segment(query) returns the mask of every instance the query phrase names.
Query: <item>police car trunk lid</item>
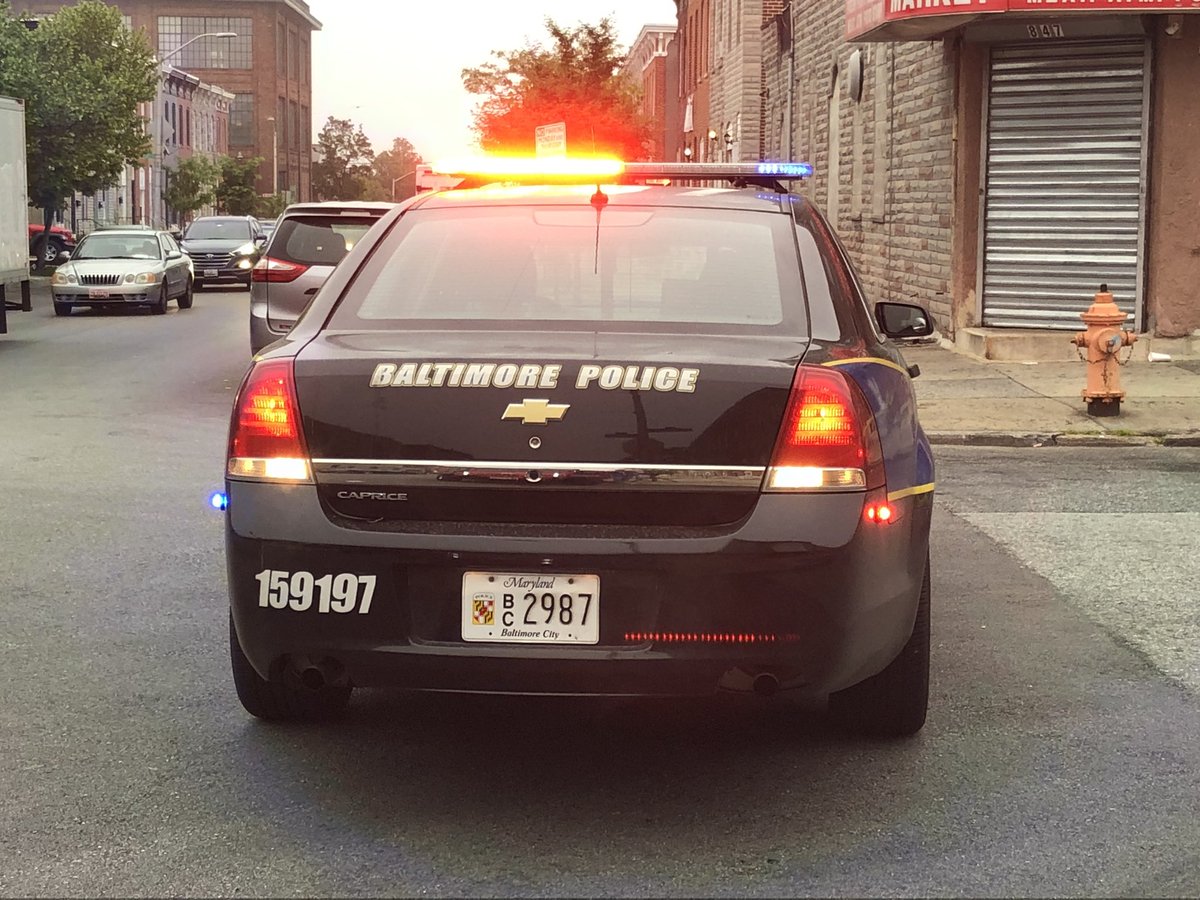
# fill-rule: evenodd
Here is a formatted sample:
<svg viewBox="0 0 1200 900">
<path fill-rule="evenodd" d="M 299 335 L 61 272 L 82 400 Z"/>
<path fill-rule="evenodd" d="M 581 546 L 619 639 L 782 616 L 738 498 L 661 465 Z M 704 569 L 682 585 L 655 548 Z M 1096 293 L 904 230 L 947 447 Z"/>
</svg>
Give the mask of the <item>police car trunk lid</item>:
<svg viewBox="0 0 1200 900">
<path fill-rule="evenodd" d="M 334 517 L 385 524 L 426 521 L 599 525 L 612 524 L 703 526 L 735 522 L 751 512 L 772 452 L 794 374 L 808 344 L 799 337 L 510 331 L 489 332 L 377 331 L 323 333 L 300 353 L 295 364 L 297 395 L 321 499 Z"/>
</svg>

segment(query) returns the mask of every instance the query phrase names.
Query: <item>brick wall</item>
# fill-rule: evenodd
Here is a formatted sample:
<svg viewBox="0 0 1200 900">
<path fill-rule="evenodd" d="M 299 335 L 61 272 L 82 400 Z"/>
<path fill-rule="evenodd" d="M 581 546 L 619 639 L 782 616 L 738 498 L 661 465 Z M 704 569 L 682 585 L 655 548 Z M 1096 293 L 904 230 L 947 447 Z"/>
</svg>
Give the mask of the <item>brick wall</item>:
<svg viewBox="0 0 1200 900">
<path fill-rule="evenodd" d="M 710 107 L 713 127 L 718 135 L 709 148 L 710 159 L 756 160 L 760 157 L 762 86 L 763 79 L 762 44 L 763 0 L 716 0 L 713 18 L 714 71 Z M 733 147 L 729 147 L 725 134 L 733 137 Z"/>
<path fill-rule="evenodd" d="M 822 210 L 836 209 L 835 227 L 845 242 L 871 298 L 913 301 L 929 307 L 943 331 L 952 329 L 950 296 L 953 187 L 953 65 L 941 42 L 848 44 L 844 39 L 844 3 L 818 0 L 793 7 L 795 115 L 792 156 L 813 162 L 817 173 L 804 189 Z M 786 97 L 786 53 L 766 57 L 776 71 L 764 71 L 764 86 L 768 92 L 766 153 L 782 154 L 785 143 L 777 125 Z M 863 70 L 861 99 L 853 101 L 849 90 L 851 54 L 860 50 Z M 837 106 L 836 140 L 830 141 L 830 109 Z M 837 161 L 836 190 L 831 192 L 831 157 Z"/>
</svg>

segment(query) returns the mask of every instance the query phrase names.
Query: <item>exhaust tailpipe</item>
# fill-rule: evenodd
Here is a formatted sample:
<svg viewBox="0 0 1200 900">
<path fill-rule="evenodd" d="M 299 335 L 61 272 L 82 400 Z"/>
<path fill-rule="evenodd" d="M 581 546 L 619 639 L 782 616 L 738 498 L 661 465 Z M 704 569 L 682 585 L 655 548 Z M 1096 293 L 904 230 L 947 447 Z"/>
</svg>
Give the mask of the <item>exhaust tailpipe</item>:
<svg viewBox="0 0 1200 900">
<path fill-rule="evenodd" d="M 755 676 L 753 683 L 753 690 L 758 696 L 765 697 L 769 697 L 773 696 L 778 692 L 780 685 L 779 679 L 773 673 L 765 672 Z"/>
<path fill-rule="evenodd" d="M 307 688 L 315 691 L 319 690 L 325 686 L 327 682 L 325 673 L 319 666 L 310 666 L 303 669 L 300 673 L 300 682 Z"/>
</svg>

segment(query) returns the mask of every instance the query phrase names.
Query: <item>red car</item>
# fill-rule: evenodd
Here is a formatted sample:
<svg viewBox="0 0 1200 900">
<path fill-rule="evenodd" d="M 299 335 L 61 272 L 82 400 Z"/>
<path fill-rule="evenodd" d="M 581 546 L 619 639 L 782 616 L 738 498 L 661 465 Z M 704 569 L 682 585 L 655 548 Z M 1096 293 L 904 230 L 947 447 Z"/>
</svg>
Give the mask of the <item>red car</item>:
<svg viewBox="0 0 1200 900">
<path fill-rule="evenodd" d="M 45 247 L 43 259 L 45 263 L 52 264 L 59 254 L 64 251 L 72 252 L 76 244 L 76 236 L 68 229 L 59 225 L 52 225 L 49 239 Z M 45 226 L 41 223 L 28 223 L 30 255 L 35 255 L 35 241 L 42 233 Z"/>
</svg>

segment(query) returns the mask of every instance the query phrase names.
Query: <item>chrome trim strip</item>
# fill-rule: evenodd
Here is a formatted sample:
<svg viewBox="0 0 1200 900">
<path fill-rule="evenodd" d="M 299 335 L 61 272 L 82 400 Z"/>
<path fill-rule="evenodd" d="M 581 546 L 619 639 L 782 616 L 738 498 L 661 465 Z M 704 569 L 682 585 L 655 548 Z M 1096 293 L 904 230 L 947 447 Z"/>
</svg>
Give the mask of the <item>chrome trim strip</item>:
<svg viewBox="0 0 1200 900">
<path fill-rule="evenodd" d="M 311 461 L 318 482 L 323 478 L 342 484 L 403 484 L 408 486 L 489 483 L 532 484 L 545 483 L 567 488 L 592 488 L 603 485 L 616 488 L 652 486 L 656 489 L 696 489 L 758 491 L 766 468 L 759 466 L 735 466 L 655 465 L 520 461 L 376 460 L 353 459 L 315 459 Z"/>
</svg>

